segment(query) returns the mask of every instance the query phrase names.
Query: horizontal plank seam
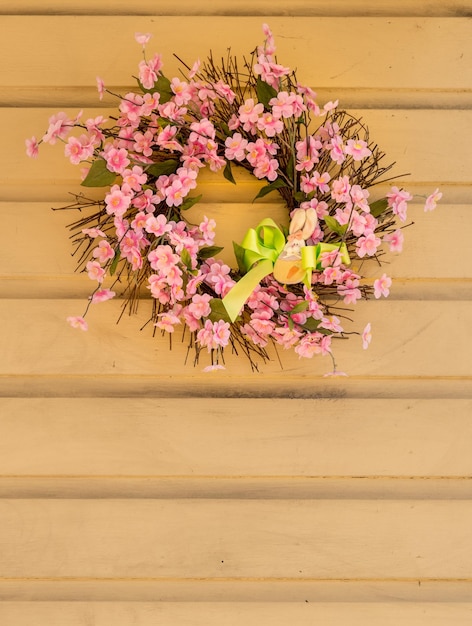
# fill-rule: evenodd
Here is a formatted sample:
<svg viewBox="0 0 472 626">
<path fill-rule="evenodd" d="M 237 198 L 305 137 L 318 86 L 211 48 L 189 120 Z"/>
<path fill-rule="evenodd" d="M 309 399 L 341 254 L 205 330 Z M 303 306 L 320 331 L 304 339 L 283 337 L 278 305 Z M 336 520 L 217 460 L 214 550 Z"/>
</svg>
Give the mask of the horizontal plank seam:
<svg viewBox="0 0 472 626">
<path fill-rule="evenodd" d="M 27 373 L 0 373 L 0 380 L 17 379 L 81 379 L 85 380 L 94 379 L 102 379 L 118 380 L 123 378 L 141 380 L 156 380 L 156 374 L 136 373 L 124 373 L 102 374 L 95 372 L 88 374 L 74 373 L 70 374 L 54 373 L 39 374 Z M 460 381 L 467 382 L 472 381 L 472 375 L 391 375 L 349 375 L 347 381 L 368 381 L 372 382 L 383 381 L 427 381 L 442 382 Z M 196 382 L 201 381 L 201 377 L 191 376 L 181 375 L 178 382 L 174 376 L 158 375 L 159 381 L 170 381 L 178 387 L 183 379 L 189 382 Z M 284 374 L 284 382 L 296 382 L 304 385 L 307 381 L 303 377 Z M 237 376 L 237 383 L 255 380 L 257 374 Z M 321 375 L 312 377 L 309 382 L 314 382 L 313 378 L 321 384 L 331 385 Z M 228 388 L 232 385 L 225 379 L 221 386 Z M 275 377 L 270 375 L 264 375 L 264 379 L 269 382 Z M 34 397 L 26 391 L 25 397 Z M 166 398 L 175 398 L 175 396 L 168 394 Z M 188 365 L 189 370 L 193 372 L 192 366 Z M 340 383 L 339 390 L 344 389 Z M 256 381 L 260 384 L 264 382 L 260 380 Z M 429 394 L 427 398 L 434 399 Z M 214 397 L 213 391 L 210 397 Z M 240 397 L 244 397 L 242 391 Z M 370 399 L 376 399 L 375 395 Z M 200 371 L 195 371 L 199 375 Z M 117 396 L 122 398 L 127 396 Z"/>
<path fill-rule="evenodd" d="M 285 583 L 289 582 L 302 583 L 406 583 L 461 583 L 468 584 L 472 583 L 472 577 L 446 577 L 442 578 L 434 577 L 404 577 L 360 578 L 356 577 L 350 578 L 327 578 L 305 577 L 111 577 L 66 576 L 62 577 L 0 577 L 0 584 L 5 583 L 32 582 L 92 582 L 96 583 L 115 582 L 152 582 L 161 583 L 165 582 L 198 583 L 210 582 L 215 583 Z"/>
<path fill-rule="evenodd" d="M 109 16 L 128 17 L 138 17 L 155 16 L 160 18 L 171 17 L 259 17 L 263 14 L 265 18 L 287 16 L 287 3 L 275 2 L 271 3 L 271 7 L 268 11 L 265 5 L 259 11 L 254 3 L 241 5 L 226 3 L 224 10 L 218 10 L 218 4 L 213 5 L 212 10 L 203 10 L 201 3 L 195 3 L 196 8 L 189 10 L 190 5 L 185 4 L 182 8 L 178 2 L 178 8 L 172 8 L 170 4 L 166 5 L 162 13 L 157 14 L 156 10 L 147 9 L 146 5 L 140 6 L 127 5 L 126 8 L 115 7 L 111 10 L 98 6 L 92 9 L 89 5 L 81 9 L 79 2 L 71 6 L 61 5 L 61 10 L 42 7 L 32 9 L 28 3 L 25 9 L 16 2 L 10 6 L 0 9 L 0 15 L 8 17 L 34 17 L 38 16 L 55 17 L 105 17 Z M 433 6 L 426 15 L 412 3 L 403 3 L 393 4 L 388 8 L 379 10 L 378 4 L 370 5 L 364 2 L 360 3 L 354 3 L 348 10 L 344 4 L 341 10 L 336 8 L 335 4 L 316 6 L 310 9 L 306 4 L 297 4 L 289 12 L 290 17 L 330 17 L 334 18 L 353 17 L 377 17 L 381 18 L 396 17 L 416 17 L 457 19 L 472 16 L 472 11 L 465 4 L 454 7 L 440 6 Z"/>
<path fill-rule="evenodd" d="M 165 475 L 155 474 L 84 474 L 0 474 L 0 480 L 13 479 L 52 479 L 101 480 L 105 479 L 124 480 L 145 480 L 149 479 L 170 480 L 232 480 L 236 481 L 247 480 L 269 480 L 274 481 L 290 479 L 297 480 L 329 480 L 333 481 L 344 480 L 364 480 L 369 481 L 373 480 L 384 481 L 468 481 L 472 480 L 472 475 L 291 475 L 210 475 L 204 474 L 200 475 L 190 474 Z"/>
</svg>

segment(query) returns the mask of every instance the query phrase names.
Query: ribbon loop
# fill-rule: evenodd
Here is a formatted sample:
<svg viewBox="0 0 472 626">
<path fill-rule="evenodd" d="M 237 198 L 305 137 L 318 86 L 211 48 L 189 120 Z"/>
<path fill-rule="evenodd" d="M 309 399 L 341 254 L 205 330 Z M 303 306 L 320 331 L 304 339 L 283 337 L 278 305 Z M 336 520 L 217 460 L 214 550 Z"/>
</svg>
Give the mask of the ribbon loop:
<svg viewBox="0 0 472 626">
<path fill-rule="evenodd" d="M 285 246 L 286 242 L 283 232 L 271 218 L 266 218 L 259 223 L 257 227 L 248 230 L 240 246 L 236 246 L 243 253 L 239 255 L 238 263 L 244 275 L 231 289 L 227 295 L 222 299 L 223 304 L 232 323 L 236 320 L 243 306 L 259 283 L 267 276 L 273 272 L 274 265 Z M 313 246 L 304 246 L 300 248 L 301 258 L 301 265 L 305 275 L 300 280 L 310 289 L 313 270 L 322 269 L 320 257 L 324 253 L 338 250 L 341 255 L 341 261 L 346 265 L 351 264 L 346 244 L 344 242 L 337 244 L 319 243 Z"/>
</svg>

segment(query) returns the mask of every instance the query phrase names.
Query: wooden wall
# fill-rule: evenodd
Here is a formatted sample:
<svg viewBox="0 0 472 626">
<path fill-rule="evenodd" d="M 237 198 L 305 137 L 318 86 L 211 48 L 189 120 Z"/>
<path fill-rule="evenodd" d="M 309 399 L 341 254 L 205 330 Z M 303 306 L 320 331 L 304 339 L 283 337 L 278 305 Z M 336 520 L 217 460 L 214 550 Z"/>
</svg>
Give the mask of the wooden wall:
<svg viewBox="0 0 472 626">
<path fill-rule="evenodd" d="M 472 5 L 468 1 L 280 0 L 203 1 L 3 0 L 0 9 L 0 119 L 2 146 L 0 157 L 0 343 L 0 624 L 7 626 L 164 626 L 287 625 L 467 625 L 472 623 L 472 306 L 471 228 L 472 224 Z M 441 188 L 445 198 L 435 213 L 424 215 L 420 197 L 411 208 L 416 225 L 406 232 L 406 251 L 387 266 L 396 283 L 388 301 L 363 303 L 356 314 L 360 329 L 370 319 L 375 333 L 370 350 L 363 352 L 356 337 L 335 346 L 339 366 L 350 378 L 322 378 L 332 368 L 325 358 L 305 362 L 285 354 L 253 373 L 245 361 L 228 357 L 226 371 L 209 374 L 184 362 L 186 347 L 139 331 L 147 311 L 114 325 L 120 302 L 109 302 L 94 310 L 88 334 L 74 331 L 65 324 L 65 316 L 81 313 L 90 282 L 75 273 L 65 226 L 71 216 L 49 210 L 66 203 L 68 191 L 77 190 L 77 170 L 67 165 L 60 151 L 45 147 L 38 162 L 25 158 L 24 139 L 45 129 L 48 116 L 57 110 L 100 110 L 94 85 L 96 74 L 116 89 L 128 85 L 139 58 L 134 31 L 153 32 L 153 45 L 173 68 L 172 51 L 191 61 L 207 52 L 249 51 L 260 41 L 264 20 L 273 28 L 281 61 L 298 67 L 300 77 L 318 91 L 321 101 L 336 97 L 367 120 L 373 136 L 399 165 L 402 182 L 418 195 Z M 202 185 L 208 206 L 243 202 L 254 195 L 250 182 L 231 190 L 210 178 Z"/>
</svg>

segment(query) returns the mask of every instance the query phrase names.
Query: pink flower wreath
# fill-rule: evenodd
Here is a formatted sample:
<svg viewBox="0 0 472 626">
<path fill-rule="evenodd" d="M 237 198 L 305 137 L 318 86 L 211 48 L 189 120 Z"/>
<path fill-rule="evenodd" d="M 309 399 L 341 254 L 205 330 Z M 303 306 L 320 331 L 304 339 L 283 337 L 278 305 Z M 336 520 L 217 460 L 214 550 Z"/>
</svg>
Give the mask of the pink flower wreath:
<svg viewBox="0 0 472 626">
<path fill-rule="evenodd" d="M 50 117 L 48 129 L 39 142 L 33 137 L 26 142 L 28 156 L 37 157 L 39 144 L 64 142 L 66 157 L 74 164 L 88 164 L 82 186 L 107 188 L 104 198 L 98 201 L 77 197 L 73 207 L 90 212 L 72 225 L 80 260 L 77 266 L 97 284 L 82 315 L 67 318 L 72 327 L 88 330 L 85 318 L 91 306 L 115 297 L 117 287 L 122 287 L 123 306 L 132 312 L 144 285 L 154 300 L 149 321 L 165 334 L 183 326 L 195 351 L 196 363 L 203 348 L 211 354 L 210 370 L 223 368 L 225 348 L 239 349 L 256 369 L 258 358 L 268 359 L 268 344 L 294 350 L 301 357 L 332 355 L 332 338 L 347 335 L 343 325 L 349 309 L 360 299 L 388 297 L 392 280 L 385 274 L 370 283 L 352 269 L 353 261 L 372 259 L 379 265 L 386 248 L 401 253 L 410 193 L 394 186 L 386 196 L 371 201 L 369 188 L 392 179 L 384 177 L 394 164 L 383 165 L 384 153 L 374 144 L 364 123 L 330 102 L 321 108 L 312 89 L 299 83 L 294 71 L 277 63 L 273 36 L 267 24 L 263 26 L 265 40 L 241 66 L 230 54 L 217 66 L 211 54 L 205 63 L 186 68 L 181 78 L 166 78 L 160 55 L 145 56 L 149 34 L 135 34 L 143 52 L 136 91 L 117 96 L 119 113 L 111 118 L 71 119 L 63 112 Z M 265 181 L 255 200 L 277 190 L 284 201 L 291 220 L 288 230 L 269 219 L 254 224 L 242 241 L 234 242 L 237 271 L 217 259 L 221 249 L 214 245 L 216 222 L 207 216 L 196 226 L 185 220 L 185 212 L 202 197 L 194 194 L 200 169 L 207 167 L 234 183 L 233 164 L 250 172 L 255 178 Z M 441 195 L 437 190 L 426 199 L 425 210 L 434 209 Z M 371 338 L 370 322 L 361 334 L 363 348 L 367 348 Z M 107 91 L 102 80 L 97 79 L 100 100 Z"/>
</svg>

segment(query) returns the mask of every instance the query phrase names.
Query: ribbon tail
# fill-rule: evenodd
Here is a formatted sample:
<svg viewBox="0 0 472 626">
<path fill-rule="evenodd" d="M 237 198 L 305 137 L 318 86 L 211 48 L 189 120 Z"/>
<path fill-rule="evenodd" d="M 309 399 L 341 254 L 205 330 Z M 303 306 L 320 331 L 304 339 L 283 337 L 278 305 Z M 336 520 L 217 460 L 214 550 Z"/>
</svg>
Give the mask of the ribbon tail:
<svg viewBox="0 0 472 626">
<path fill-rule="evenodd" d="M 259 262 L 236 283 L 222 300 L 224 306 L 231 321 L 234 322 L 237 318 L 240 311 L 258 284 L 273 271 L 273 262 L 267 259 Z"/>
</svg>

